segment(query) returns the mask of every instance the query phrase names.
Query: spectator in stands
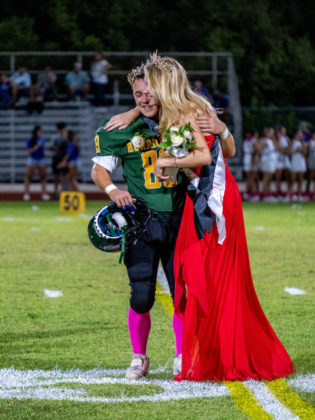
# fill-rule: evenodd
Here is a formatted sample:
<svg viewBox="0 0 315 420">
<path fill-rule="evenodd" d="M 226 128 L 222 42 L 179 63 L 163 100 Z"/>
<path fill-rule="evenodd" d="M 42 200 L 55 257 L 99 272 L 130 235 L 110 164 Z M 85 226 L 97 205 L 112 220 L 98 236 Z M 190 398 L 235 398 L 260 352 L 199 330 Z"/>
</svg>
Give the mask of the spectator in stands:
<svg viewBox="0 0 315 420">
<path fill-rule="evenodd" d="M 207 88 L 203 86 L 203 85 L 202 81 L 198 80 L 195 80 L 193 86 L 193 90 L 197 93 L 203 96 L 209 100 L 211 100 L 211 96 Z"/>
<path fill-rule="evenodd" d="M 30 87 L 30 95 L 27 104 L 27 109 L 30 115 L 34 111 L 41 113 L 44 108 L 44 101 L 48 99 L 56 99 L 56 87 L 55 89 L 56 76 L 54 72 L 52 72 L 51 67 L 47 66 L 42 73 L 39 74 L 38 78 L 38 82 Z"/>
<path fill-rule="evenodd" d="M 28 99 L 26 108 L 29 114 L 32 114 L 33 110 L 40 114 L 43 111 L 44 107 L 44 96 L 38 84 L 34 84 L 36 85 L 31 85 L 30 90 L 30 94 Z"/>
<path fill-rule="evenodd" d="M 65 83 L 68 89 L 69 96 L 71 100 L 78 100 L 82 97 L 86 99 L 88 94 L 90 90 L 90 79 L 86 71 L 82 71 L 82 64 L 79 62 L 75 62 L 73 65 L 73 71 L 68 72 L 65 78 Z"/>
<path fill-rule="evenodd" d="M 59 185 L 61 182 L 61 188 L 63 191 L 68 189 L 67 186 L 68 185 L 66 175 L 69 167 L 58 168 L 58 165 L 62 162 L 65 157 L 67 153 L 68 141 L 68 132 L 66 124 L 63 122 L 58 122 L 56 125 L 57 130 L 57 134 L 52 137 L 51 141 L 50 148 L 53 152 L 52 161 L 52 169 L 54 177 L 54 197 L 58 199 L 59 189 Z"/>
<path fill-rule="evenodd" d="M 57 92 L 56 87 L 56 83 L 57 77 L 50 66 L 46 66 L 43 71 L 38 75 L 38 79 L 37 84 L 38 84 L 38 88 L 45 101 L 47 101 L 56 100 Z"/>
<path fill-rule="evenodd" d="M 80 163 L 80 155 L 79 142 L 77 136 L 75 132 L 69 129 L 68 134 L 68 138 L 67 153 L 63 159 L 58 166 L 58 169 L 67 168 L 67 176 L 69 189 L 73 191 L 79 191 L 79 185 L 77 179 L 78 172 L 78 168 Z"/>
<path fill-rule="evenodd" d="M 100 52 L 95 55 L 94 61 L 92 62 L 91 69 L 92 87 L 95 99 L 94 100 L 96 106 L 105 106 L 105 99 L 106 89 L 108 82 L 108 77 L 107 73 L 111 65 L 106 59 L 105 60 Z"/>
<path fill-rule="evenodd" d="M 11 106 L 13 98 L 12 97 L 12 84 L 10 80 L 6 74 L 2 73 L 0 77 L 0 109 L 7 109 Z"/>
<path fill-rule="evenodd" d="M 308 144 L 307 157 L 307 164 L 309 172 L 310 193 L 310 198 L 315 201 L 315 132 L 314 132 Z M 311 184 L 313 181 L 313 188 L 311 188 Z"/>
<path fill-rule="evenodd" d="M 29 97 L 29 91 L 32 83 L 31 81 L 31 77 L 27 70 L 28 69 L 24 66 L 20 67 L 18 71 L 14 72 L 11 77 L 12 87 L 13 101 L 15 102 L 19 100 L 20 98 L 24 98 L 24 99 Z"/>
<path fill-rule="evenodd" d="M 32 132 L 32 137 L 29 139 L 27 141 L 26 147 L 29 155 L 27 161 L 26 172 L 24 184 L 24 194 L 23 198 L 26 202 L 30 200 L 30 193 L 29 188 L 35 172 L 37 170 L 39 174 L 41 186 L 42 194 L 42 200 L 46 201 L 50 199 L 49 195 L 46 192 L 46 173 L 44 153 L 45 140 L 42 136 L 42 131 L 40 126 L 35 126 Z"/>
<path fill-rule="evenodd" d="M 303 130 L 298 130 L 295 135 L 292 141 L 292 145 L 291 150 L 292 150 L 291 161 L 292 186 L 293 189 L 296 183 L 296 188 L 292 196 L 292 201 L 304 201 L 303 190 L 302 192 L 304 176 L 307 168 L 306 165 L 306 159 L 305 159 L 307 151 L 307 144 L 303 140 Z"/>
</svg>

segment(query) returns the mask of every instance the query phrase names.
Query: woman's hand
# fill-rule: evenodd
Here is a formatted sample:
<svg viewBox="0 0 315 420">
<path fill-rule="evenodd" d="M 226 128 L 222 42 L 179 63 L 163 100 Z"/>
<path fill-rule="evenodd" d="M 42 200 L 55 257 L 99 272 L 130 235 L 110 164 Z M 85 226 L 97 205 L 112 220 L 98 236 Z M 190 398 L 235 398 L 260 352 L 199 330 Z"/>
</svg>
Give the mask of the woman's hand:
<svg viewBox="0 0 315 420">
<path fill-rule="evenodd" d="M 173 157 L 161 157 L 156 160 L 154 169 L 154 173 L 159 182 L 163 182 L 169 180 L 170 176 L 164 174 L 164 171 L 166 167 L 176 167 L 176 159 Z"/>
<path fill-rule="evenodd" d="M 104 127 L 107 131 L 111 131 L 116 128 L 120 129 L 121 130 L 127 127 L 133 122 L 140 116 L 140 113 L 137 107 L 136 107 L 124 113 L 119 114 L 112 117 L 107 123 Z"/>
<path fill-rule="evenodd" d="M 208 134 L 218 135 L 222 134 L 225 131 L 226 127 L 225 123 L 222 122 L 218 117 L 215 111 L 208 109 L 206 114 L 204 114 L 197 119 L 197 124 L 201 131 L 202 131 L 203 135 L 210 135 Z"/>
<path fill-rule="evenodd" d="M 229 131 L 228 135 L 223 139 L 220 135 L 224 133 L 226 129 L 226 124 L 219 119 L 215 111 L 208 109 L 206 114 L 203 115 L 197 119 L 197 124 L 203 135 L 205 136 L 210 134 L 219 136 L 224 158 L 232 158 L 235 154 L 235 144 L 233 136 Z"/>
</svg>

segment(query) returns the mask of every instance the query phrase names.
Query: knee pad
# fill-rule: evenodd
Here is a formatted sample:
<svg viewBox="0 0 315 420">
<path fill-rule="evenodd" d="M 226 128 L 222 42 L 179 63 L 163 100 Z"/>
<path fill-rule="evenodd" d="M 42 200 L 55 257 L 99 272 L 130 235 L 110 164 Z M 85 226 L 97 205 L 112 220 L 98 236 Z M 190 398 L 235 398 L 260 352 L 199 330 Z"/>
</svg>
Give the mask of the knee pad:
<svg viewBox="0 0 315 420">
<path fill-rule="evenodd" d="M 138 313 L 145 313 L 149 311 L 152 307 L 154 303 L 155 299 L 155 284 L 151 282 L 147 281 L 140 281 L 131 283 L 131 290 L 130 305 L 133 310 Z"/>
</svg>

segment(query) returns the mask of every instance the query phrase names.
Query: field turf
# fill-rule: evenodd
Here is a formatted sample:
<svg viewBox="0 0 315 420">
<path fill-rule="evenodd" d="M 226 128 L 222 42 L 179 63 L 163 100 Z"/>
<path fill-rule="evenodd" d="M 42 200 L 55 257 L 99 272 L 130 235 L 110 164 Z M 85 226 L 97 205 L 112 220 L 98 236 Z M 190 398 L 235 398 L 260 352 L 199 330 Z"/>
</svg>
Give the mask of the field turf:
<svg viewBox="0 0 315 420">
<path fill-rule="evenodd" d="M 0 207 L 0 293 L 0 419 L 202 419 L 291 418 L 315 418 L 315 324 L 314 320 L 315 238 L 315 203 L 293 204 L 245 203 L 243 208 L 252 272 L 257 294 L 268 319 L 293 360 L 296 374 L 286 381 L 262 385 L 274 399 L 274 412 L 264 406 L 264 400 L 258 401 L 254 392 L 242 383 L 224 384 L 210 384 L 204 394 L 195 387 L 188 388 L 179 399 L 159 400 L 159 395 L 165 395 L 164 384 L 170 384 L 170 393 L 175 393 L 171 368 L 174 355 L 174 341 L 169 312 L 165 305 L 165 293 L 160 288 L 152 313 L 152 326 L 148 350 L 152 371 L 144 382 L 136 385 L 123 381 L 123 373 L 132 358 L 127 326 L 129 287 L 125 267 L 118 263 L 119 253 L 103 253 L 92 246 L 87 236 L 87 219 L 105 203 L 88 201 L 85 215 L 60 215 L 57 203 L 17 203 L 1 202 Z M 63 297 L 49 298 L 44 294 L 44 289 L 62 291 Z M 292 295 L 284 291 L 286 287 L 303 290 L 306 294 Z M 299 378 L 308 384 L 304 390 L 289 381 Z M 19 375 L 27 376 L 28 382 L 21 386 Z M 222 395 L 210 396 L 212 389 Z M 42 380 L 46 373 L 50 379 Z"/>
</svg>

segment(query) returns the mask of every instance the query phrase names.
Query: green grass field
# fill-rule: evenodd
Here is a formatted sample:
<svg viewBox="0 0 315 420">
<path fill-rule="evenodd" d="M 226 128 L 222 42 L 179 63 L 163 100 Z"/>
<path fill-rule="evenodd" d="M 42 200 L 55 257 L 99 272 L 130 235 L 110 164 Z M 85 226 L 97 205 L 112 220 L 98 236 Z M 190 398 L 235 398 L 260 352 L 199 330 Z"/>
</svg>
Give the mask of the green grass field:
<svg viewBox="0 0 315 420">
<path fill-rule="evenodd" d="M 0 267 L 1 289 L 0 350 L 0 419 L 202 419 L 291 418 L 315 419 L 315 327 L 314 323 L 315 235 L 315 204 L 276 204 L 244 203 L 244 214 L 253 278 L 259 299 L 270 322 L 292 358 L 296 374 L 286 381 L 261 386 L 276 400 L 274 412 L 264 406 L 264 393 L 259 401 L 256 394 L 242 383 L 224 384 L 205 384 L 205 392 L 191 384 L 184 390 L 172 381 L 171 367 L 174 354 L 174 341 L 170 317 L 161 299 L 157 299 L 152 312 L 152 327 L 148 351 L 153 372 L 149 374 L 146 381 L 135 384 L 123 380 L 123 371 L 129 365 L 132 355 L 127 326 L 129 287 L 124 266 L 118 264 L 119 254 L 106 254 L 95 249 L 89 242 L 86 230 L 88 219 L 78 215 L 60 215 L 57 203 L 0 203 L 1 262 Z M 99 202 L 87 202 L 86 214 L 90 216 L 104 204 Z M 63 297 L 49 298 L 44 294 L 44 289 L 63 291 Z M 291 295 L 284 291 L 285 287 L 303 289 L 306 293 L 302 295 Z M 308 384 L 305 389 L 297 387 L 294 377 Z M 174 394 L 174 399 L 163 401 L 163 395 L 169 397 Z M 222 394 L 212 396 L 211 391 Z M 155 401 L 144 400 L 155 397 Z"/>
</svg>

